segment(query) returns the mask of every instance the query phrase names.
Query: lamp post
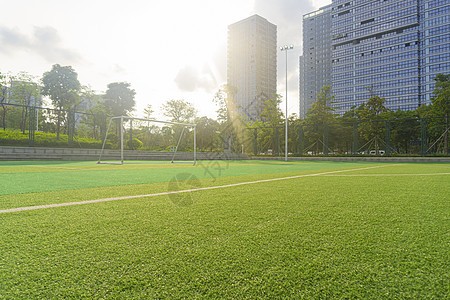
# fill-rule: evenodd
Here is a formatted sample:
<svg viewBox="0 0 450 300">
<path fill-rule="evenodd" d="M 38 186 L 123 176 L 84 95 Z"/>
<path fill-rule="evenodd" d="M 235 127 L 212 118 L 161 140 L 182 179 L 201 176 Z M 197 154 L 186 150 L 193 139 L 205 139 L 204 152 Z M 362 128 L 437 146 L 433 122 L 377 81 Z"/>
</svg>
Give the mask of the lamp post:
<svg viewBox="0 0 450 300">
<path fill-rule="evenodd" d="M 288 106 L 287 102 L 288 88 L 287 89 L 288 83 L 288 79 L 287 56 L 288 50 L 292 50 L 293 49 L 293 45 L 285 45 L 281 47 L 280 48 L 281 51 L 285 51 L 286 55 L 286 99 L 285 97 L 286 105 L 285 125 L 285 161 L 288 161 Z"/>
</svg>

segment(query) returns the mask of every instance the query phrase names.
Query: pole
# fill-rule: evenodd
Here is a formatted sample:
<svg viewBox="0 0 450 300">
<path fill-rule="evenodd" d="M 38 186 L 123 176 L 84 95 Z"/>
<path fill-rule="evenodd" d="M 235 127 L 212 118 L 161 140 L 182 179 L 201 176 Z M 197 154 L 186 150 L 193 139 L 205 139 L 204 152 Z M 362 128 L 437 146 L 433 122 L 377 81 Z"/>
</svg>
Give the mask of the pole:
<svg viewBox="0 0 450 300">
<path fill-rule="evenodd" d="M 130 144 L 129 148 L 130 150 L 134 150 L 133 145 L 133 136 L 132 132 L 133 124 L 132 119 L 130 119 Z"/>
<path fill-rule="evenodd" d="M 285 160 L 287 163 L 288 159 L 288 101 L 287 103 L 288 95 L 288 83 L 287 58 L 287 52 L 289 51 L 285 51 L 286 53 L 286 106 L 285 125 Z"/>
<path fill-rule="evenodd" d="M 391 149 L 390 142 L 390 134 L 391 136 L 390 127 L 390 122 L 391 121 L 387 120 L 385 122 L 385 141 L 386 147 L 385 152 L 385 156 L 388 157 L 390 156 Z"/>
<path fill-rule="evenodd" d="M 38 127 L 39 121 L 38 108 L 36 108 L 36 131 L 38 132 L 39 131 Z"/>
<path fill-rule="evenodd" d="M 280 48 L 281 51 L 285 51 L 286 55 L 285 54 L 286 60 L 286 99 L 285 97 L 286 105 L 285 125 L 285 161 L 288 161 L 288 105 L 287 101 L 288 91 L 288 69 L 287 71 L 288 62 L 287 60 L 288 56 L 287 54 L 288 50 L 292 50 L 293 49 L 293 45 L 287 46 L 289 45 L 284 45 L 286 46 L 280 47 Z"/>
<path fill-rule="evenodd" d="M 196 163 L 197 158 L 196 149 L 196 124 L 194 127 L 194 166 Z"/>
<path fill-rule="evenodd" d="M 121 148 L 121 164 L 123 164 L 123 159 L 124 161 L 123 155 L 124 157 L 123 153 L 124 149 L 123 140 L 124 136 L 123 135 L 123 116 L 121 116 L 120 119 L 120 132 Z"/>
<path fill-rule="evenodd" d="M 426 118 L 422 118 L 421 120 L 420 118 L 421 128 L 421 156 L 426 156 L 427 152 L 427 131 Z"/>
</svg>

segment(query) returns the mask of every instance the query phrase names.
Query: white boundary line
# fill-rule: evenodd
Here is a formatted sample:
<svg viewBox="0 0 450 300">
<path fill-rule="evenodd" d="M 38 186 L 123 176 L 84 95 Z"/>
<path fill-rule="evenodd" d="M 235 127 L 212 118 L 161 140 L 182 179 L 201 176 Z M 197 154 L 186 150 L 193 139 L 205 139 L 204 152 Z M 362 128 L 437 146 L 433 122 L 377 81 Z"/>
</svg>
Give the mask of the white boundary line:
<svg viewBox="0 0 450 300">
<path fill-rule="evenodd" d="M 332 175 L 328 175 L 326 174 L 322 176 L 326 177 L 373 177 L 384 176 L 382 177 L 391 176 L 427 176 L 446 175 L 450 175 L 450 173 L 429 173 L 427 174 L 358 174 L 348 175 L 342 174 Z"/>
<path fill-rule="evenodd" d="M 395 164 L 385 164 L 387 165 L 382 165 L 355 169 L 341 170 L 326 172 L 310 174 L 299 175 L 287 177 L 276 178 L 245 182 L 224 185 L 199 188 L 176 191 L 163 192 L 159 193 L 118 197 L 100 199 L 74 202 L 63 203 L 33 206 L 24 207 L 0 210 L 0 214 L 25 211 L 42 209 L 60 207 L 79 205 L 123 200 L 158 196 L 190 192 L 223 188 L 245 185 L 268 182 L 283 180 L 317 176 L 324 175 L 346 172 L 364 170 L 377 168 L 389 166 L 393 166 Z"/>
</svg>

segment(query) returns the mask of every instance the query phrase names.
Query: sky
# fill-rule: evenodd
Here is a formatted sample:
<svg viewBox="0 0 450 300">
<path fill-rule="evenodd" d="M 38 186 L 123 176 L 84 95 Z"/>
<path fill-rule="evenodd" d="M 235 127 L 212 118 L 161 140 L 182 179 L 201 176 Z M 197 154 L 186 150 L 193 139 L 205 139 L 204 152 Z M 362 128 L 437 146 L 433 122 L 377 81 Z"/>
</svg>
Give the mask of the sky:
<svg viewBox="0 0 450 300">
<path fill-rule="evenodd" d="M 70 66 L 77 72 L 80 83 L 99 93 L 105 92 L 110 82 L 128 82 L 136 92 L 136 110 L 132 113 L 137 117 L 142 117 L 144 108 L 151 103 L 156 118 L 164 119 L 161 113 L 161 104 L 172 99 L 182 99 L 193 104 L 200 115 L 215 118 L 217 109 L 212 100 L 215 94 L 226 82 L 227 26 L 257 13 L 277 26 L 277 45 L 293 44 L 295 48 L 288 52 L 288 114 L 298 113 L 299 91 L 298 58 L 301 54 L 301 21 L 303 15 L 331 3 L 331 0 L 130 0 L 79 0 L 75 1 L 47 0 L 1 1 L 2 15 L 0 22 L 0 72 L 16 74 L 23 71 L 41 78 L 43 73 L 51 70 L 53 64 Z M 286 90 L 286 58 L 284 52 L 278 51 L 277 92 L 285 98 Z M 281 106 L 285 112 L 285 101 Z"/>
</svg>

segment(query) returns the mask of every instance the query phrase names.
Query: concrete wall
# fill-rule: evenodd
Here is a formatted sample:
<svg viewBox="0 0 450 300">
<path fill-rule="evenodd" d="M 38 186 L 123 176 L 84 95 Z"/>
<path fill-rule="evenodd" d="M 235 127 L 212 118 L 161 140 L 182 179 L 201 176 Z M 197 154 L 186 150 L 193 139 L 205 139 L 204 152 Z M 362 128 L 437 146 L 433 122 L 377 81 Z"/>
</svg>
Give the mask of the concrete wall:
<svg viewBox="0 0 450 300">
<path fill-rule="evenodd" d="M 443 162 L 450 163 L 450 157 L 289 157 L 288 160 L 291 161 L 352 161 L 356 161 L 379 162 Z M 275 160 L 284 161 L 285 157 L 251 157 L 251 159 L 258 160 Z"/>
</svg>

